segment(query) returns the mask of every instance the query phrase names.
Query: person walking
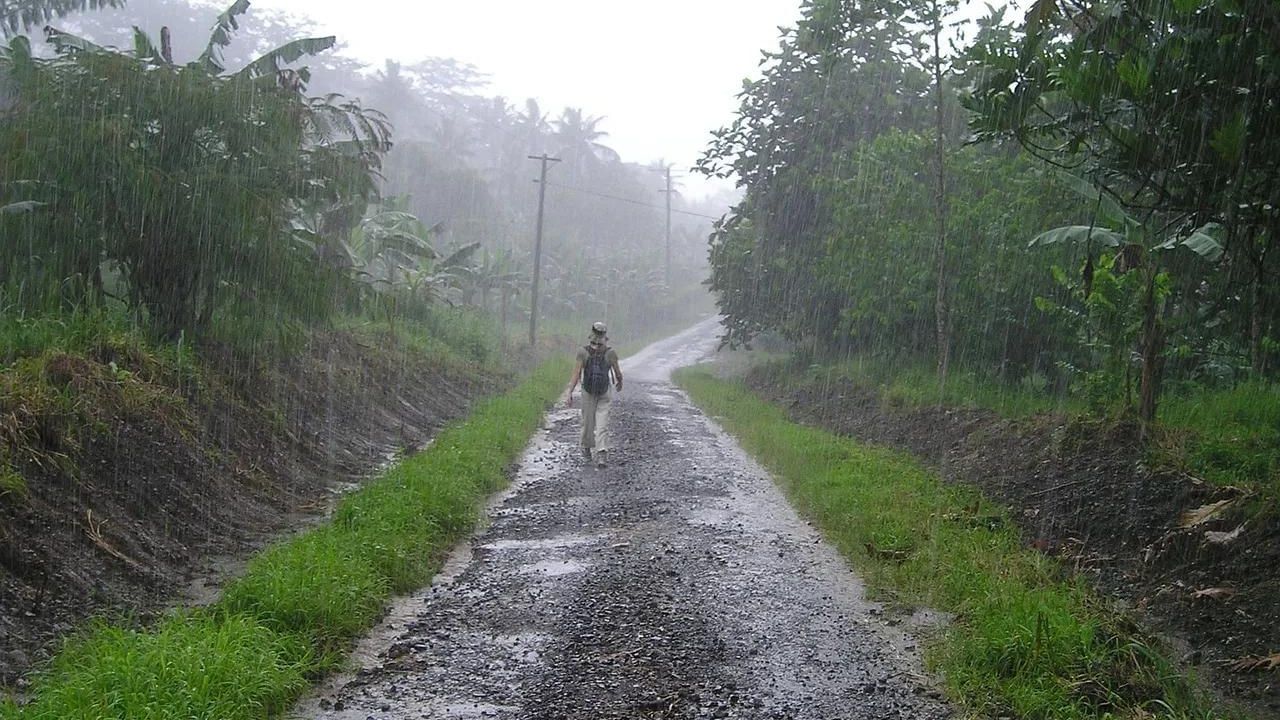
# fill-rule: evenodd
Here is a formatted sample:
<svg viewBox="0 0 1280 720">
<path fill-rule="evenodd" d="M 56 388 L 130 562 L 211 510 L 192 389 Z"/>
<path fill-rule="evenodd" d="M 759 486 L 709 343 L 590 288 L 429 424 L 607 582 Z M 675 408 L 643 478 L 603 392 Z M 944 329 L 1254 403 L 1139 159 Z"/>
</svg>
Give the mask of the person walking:
<svg viewBox="0 0 1280 720">
<path fill-rule="evenodd" d="M 623 385 L 623 377 L 616 351 L 608 346 L 607 328 L 604 322 L 597 322 L 592 325 L 588 344 L 578 350 L 568 398 L 568 405 L 572 408 L 574 391 L 581 381 L 583 392 L 581 407 L 582 430 L 581 445 L 584 456 L 588 462 L 594 461 L 597 467 L 606 467 L 609 448 L 608 419 L 611 400 L 609 395 L 611 380 L 616 391 L 621 392 Z"/>
</svg>

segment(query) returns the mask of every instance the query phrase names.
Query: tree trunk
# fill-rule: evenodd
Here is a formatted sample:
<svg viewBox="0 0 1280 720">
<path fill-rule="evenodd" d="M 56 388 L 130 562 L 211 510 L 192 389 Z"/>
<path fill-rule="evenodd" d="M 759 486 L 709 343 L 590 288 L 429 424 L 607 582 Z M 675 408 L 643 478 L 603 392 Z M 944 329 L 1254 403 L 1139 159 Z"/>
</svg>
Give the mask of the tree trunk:
<svg viewBox="0 0 1280 720">
<path fill-rule="evenodd" d="M 501 296 L 501 320 L 502 334 L 505 344 L 507 336 L 508 326 L 508 310 L 510 297 L 510 293 L 503 289 Z"/>
<path fill-rule="evenodd" d="M 1266 263 L 1268 256 L 1270 237 L 1274 231 L 1265 231 L 1268 244 L 1258 248 L 1257 254 L 1249 253 L 1254 272 L 1250 285 L 1249 343 L 1251 369 L 1255 378 L 1261 378 L 1265 375 L 1267 352 L 1263 342 L 1267 332 L 1268 313 L 1266 287 Z"/>
<path fill-rule="evenodd" d="M 1264 281 L 1262 268 L 1259 264 L 1255 269 L 1255 273 L 1251 288 L 1250 319 L 1250 335 L 1249 340 L 1251 368 L 1255 378 L 1261 378 L 1265 370 L 1264 364 L 1263 333 L 1264 315 L 1263 308 L 1262 285 Z"/>
<path fill-rule="evenodd" d="M 1147 438 L 1151 425 L 1155 421 L 1163 369 L 1164 336 L 1156 294 L 1156 280 L 1159 273 L 1156 267 L 1150 271 L 1144 298 L 1144 315 L 1142 337 L 1142 366 L 1141 370 L 1139 408 L 1140 434 L 1143 441 Z"/>
<path fill-rule="evenodd" d="M 936 263 L 935 313 L 938 360 L 938 377 L 940 385 L 945 385 L 948 373 L 951 347 L 951 335 L 946 288 L 946 260 L 947 256 L 946 239 L 947 224 L 944 127 L 942 61 L 940 53 L 940 36 L 942 28 L 941 8 L 938 0 L 933 0 L 931 4 L 933 18 L 932 37 L 934 47 L 933 70 L 935 85 L 935 129 L 936 175 L 935 206 L 937 225 L 937 235 L 935 247 Z"/>
</svg>

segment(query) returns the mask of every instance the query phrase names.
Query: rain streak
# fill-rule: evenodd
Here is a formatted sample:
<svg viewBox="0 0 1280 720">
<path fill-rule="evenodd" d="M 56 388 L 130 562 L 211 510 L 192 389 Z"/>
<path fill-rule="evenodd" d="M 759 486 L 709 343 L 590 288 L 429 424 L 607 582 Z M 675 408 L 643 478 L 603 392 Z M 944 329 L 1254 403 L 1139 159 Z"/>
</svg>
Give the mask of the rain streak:
<svg viewBox="0 0 1280 720">
<path fill-rule="evenodd" d="M 1280 717 L 1280 5 L 1272 0 L 790 0 L 615 3 L 314 3 L 286 0 L 0 0 L 0 720 L 748 719 L 753 720 L 1260 720 Z"/>
</svg>

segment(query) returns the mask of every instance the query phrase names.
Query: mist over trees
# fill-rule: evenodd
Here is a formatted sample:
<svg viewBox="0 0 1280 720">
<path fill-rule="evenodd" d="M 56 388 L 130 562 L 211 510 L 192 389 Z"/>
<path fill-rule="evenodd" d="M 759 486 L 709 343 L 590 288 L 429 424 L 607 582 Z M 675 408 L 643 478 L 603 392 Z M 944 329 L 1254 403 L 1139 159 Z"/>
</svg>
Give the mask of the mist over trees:
<svg viewBox="0 0 1280 720">
<path fill-rule="evenodd" d="M 26 314 L 121 307 L 165 337 L 241 334 L 247 317 L 268 317 L 283 327 L 305 327 L 355 312 L 389 318 L 446 304 L 482 308 L 506 325 L 527 322 L 537 196 L 537 164 L 528 157 L 545 152 L 562 159 L 548 177 L 541 314 L 568 329 L 601 318 L 635 334 L 661 326 L 687 311 L 706 267 L 701 243 L 715 209 L 693 211 L 675 197 L 673 276 L 668 287 L 664 267 L 663 175 L 655 168 L 623 161 L 608 145 L 607 119 L 578 106 L 553 110 L 487 95 L 482 71 L 449 58 L 391 59 L 370 67 L 334 51 L 337 39 L 317 36 L 309 22 L 283 14 L 183 0 L 134 0 L 128 3 L 13 2 L 0 7 L 8 38 L 0 54 L 1 106 L 0 233 L 19 240 L 0 248 L 0 292 L 5 306 Z"/>
</svg>

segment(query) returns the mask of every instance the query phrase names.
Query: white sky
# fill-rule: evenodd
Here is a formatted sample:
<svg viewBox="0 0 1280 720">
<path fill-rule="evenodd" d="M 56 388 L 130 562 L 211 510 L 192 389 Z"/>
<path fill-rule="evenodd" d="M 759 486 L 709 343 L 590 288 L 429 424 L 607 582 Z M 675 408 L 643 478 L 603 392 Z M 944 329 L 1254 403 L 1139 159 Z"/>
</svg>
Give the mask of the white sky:
<svg viewBox="0 0 1280 720">
<path fill-rule="evenodd" d="M 554 117 L 566 105 L 581 107 L 591 116 L 606 116 L 601 125 L 609 134 L 605 141 L 628 161 L 645 163 L 663 158 L 684 170 L 693 165 L 707 144 L 710 131 L 728 123 L 737 107 L 736 95 L 744 78 L 757 76 L 761 49 L 777 49 L 780 25 L 792 26 L 799 17 L 799 0 L 362 0 L 254 0 L 254 6 L 276 8 L 313 19 L 322 32 L 337 35 L 349 54 L 376 64 L 389 57 L 410 64 L 427 56 L 450 57 L 472 64 L 491 78 L 487 94 L 504 95 L 518 105 L 527 97 L 534 97 Z M 702 195 L 724 185 L 709 185 L 701 176 L 683 173 L 685 193 Z"/>
</svg>

